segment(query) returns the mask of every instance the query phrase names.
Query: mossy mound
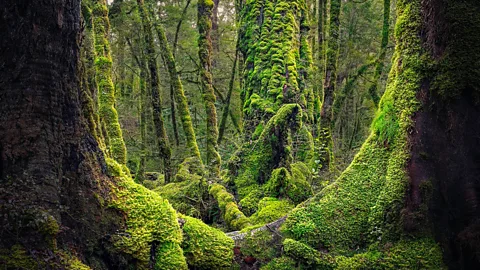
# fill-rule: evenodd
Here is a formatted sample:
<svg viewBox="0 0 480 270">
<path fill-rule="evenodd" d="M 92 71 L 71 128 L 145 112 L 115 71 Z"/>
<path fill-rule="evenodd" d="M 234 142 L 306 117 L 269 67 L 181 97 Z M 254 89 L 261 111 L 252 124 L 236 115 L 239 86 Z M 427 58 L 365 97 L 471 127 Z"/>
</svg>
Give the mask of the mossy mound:
<svg viewBox="0 0 480 270">
<path fill-rule="evenodd" d="M 233 261 L 233 252 L 234 242 L 221 231 L 205 224 L 200 220 L 190 217 L 182 215 L 178 216 L 185 221 L 182 228 L 184 237 L 182 244 L 183 251 L 189 265 L 195 269 L 229 269 Z"/>
<path fill-rule="evenodd" d="M 113 160 L 107 159 L 109 173 L 117 179 L 117 186 L 112 186 L 116 199 L 111 202 L 111 207 L 122 210 L 126 215 L 126 228 L 124 232 L 112 236 L 112 240 L 114 248 L 117 252 L 128 254 L 137 260 L 137 267 L 144 268 L 148 267 L 150 260 L 150 254 L 152 245 L 156 245 L 155 269 L 187 269 L 187 265 L 180 246 L 182 242 L 182 232 L 177 220 L 177 214 L 170 204 L 158 194 L 136 183 L 124 173 L 122 167 Z"/>
<path fill-rule="evenodd" d="M 263 270 L 287 270 L 298 269 L 297 264 L 293 259 L 289 257 L 284 256 L 282 257 L 276 258 L 271 261 L 267 264 L 264 266 L 260 268 Z"/>
<path fill-rule="evenodd" d="M 242 212 L 248 216 L 250 216 L 255 213 L 258 209 L 258 204 L 263 197 L 264 197 L 264 193 L 262 189 L 263 188 L 258 188 L 258 189 L 251 191 L 246 197 L 241 200 L 240 200 L 239 204 L 241 208 Z"/>
<path fill-rule="evenodd" d="M 258 211 L 249 218 L 251 224 L 256 225 L 263 225 L 274 221 L 288 214 L 288 212 L 292 210 L 294 206 L 290 201 L 286 200 L 280 200 L 276 198 L 264 197 L 258 204 Z"/>
<path fill-rule="evenodd" d="M 294 174 L 293 175 L 285 168 L 281 168 L 275 169 L 272 173 L 270 180 L 265 184 L 264 189 L 265 195 L 278 198 L 285 198 L 290 199 L 293 203 L 297 204 L 302 202 L 309 198 L 312 194 L 312 190 L 310 185 L 307 181 L 307 177 L 301 169 L 301 166 L 295 166 Z"/>
</svg>

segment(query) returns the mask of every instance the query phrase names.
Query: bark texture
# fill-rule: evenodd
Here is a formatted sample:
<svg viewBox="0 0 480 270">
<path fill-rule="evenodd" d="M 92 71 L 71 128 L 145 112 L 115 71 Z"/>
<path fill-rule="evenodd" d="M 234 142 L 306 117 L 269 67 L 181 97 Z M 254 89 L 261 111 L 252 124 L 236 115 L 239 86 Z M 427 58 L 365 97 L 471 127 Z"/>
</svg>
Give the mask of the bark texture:
<svg viewBox="0 0 480 270">
<path fill-rule="evenodd" d="M 99 248 L 100 239 L 118 229 L 114 224 L 121 224 L 121 218 L 111 210 L 104 210 L 97 198 L 107 198 L 106 179 L 102 177 L 105 167 L 103 156 L 94 137 L 86 131 L 88 127 L 82 117 L 80 105 L 78 71 L 80 26 L 80 1 L 71 0 L 21 1 L 7 0 L 0 3 L 0 58 L 3 62 L 0 66 L 0 248 L 0 261 L 8 268 L 18 267 L 10 251 L 25 255 L 25 262 L 31 268 L 68 268 L 60 258 L 68 253 L 83 257 L 91 250 Z M 100 265 L 105 262 L 104 258 L 96 258 Z M 93 261 L 96 255 L 89 253 L 89 260 Z"/>
</svg>

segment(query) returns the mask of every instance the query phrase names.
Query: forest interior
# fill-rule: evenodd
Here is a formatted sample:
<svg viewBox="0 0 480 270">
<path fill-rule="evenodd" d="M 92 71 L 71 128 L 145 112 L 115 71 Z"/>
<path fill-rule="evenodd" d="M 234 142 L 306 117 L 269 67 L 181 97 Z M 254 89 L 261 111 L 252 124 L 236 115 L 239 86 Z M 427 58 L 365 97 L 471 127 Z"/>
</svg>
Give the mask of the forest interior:
<svg viewBox="0 0 480 270">
<path fill-rule="evenodd" d="M 262 269 L 266 270 L 311 269 L 480 269 L 480 0 L 0 0 L 0 269 Z"/>
</svg>

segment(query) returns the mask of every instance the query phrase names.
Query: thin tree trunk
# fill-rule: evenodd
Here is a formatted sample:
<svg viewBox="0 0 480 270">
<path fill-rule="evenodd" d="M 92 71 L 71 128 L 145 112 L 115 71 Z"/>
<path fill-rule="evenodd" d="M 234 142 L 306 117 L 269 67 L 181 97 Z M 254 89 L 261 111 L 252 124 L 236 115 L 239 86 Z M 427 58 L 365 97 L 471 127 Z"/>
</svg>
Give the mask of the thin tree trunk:
<svg viewBox="0 0 480 270">
<path fill-rule="evenodd" d="M 172 51 L 168 43 L 165 32 L 162 25 L 157 22 L 155 27 L 157 32 L 162 57 L 166 64 L 170 77 L 170 81 L 178 107 L 183 129 L 186 137 L 188 151 L 191 156 L 196 156 L 201 164 L 201 158 L 199 150 L 196 139 L 196 137 L 191 118 L 191 116 L 186 97 L 184 93 L 183 86 L 179 75 L 177 71 L 176 64 Z"/>
<path fill-rule="evenodd" d="M 212 21 L 212 47 L 215 53 L 217 53 L 220 51 L 220 47 L 219 40 L 220 42 L 219 29 L 219 22 L 218 11 L 218 7 L 220 0 L 213 0 L 214 3 Z"/>
<path fill-rule="evenodd" d="M 140 159 L 138 164 L 136 173 L 135 178 L 135 182 L 139 183 L 143 183 L 145 179 L 145 175 L 146 153 L 147 149 L 146 148 L 146 76 L 147 78 L 146 66 L 142 59 L 142 64 L 140 68 L 141 69 L 139 81 L 140 95 L 139 99 L 140 127 L 141 140 L 140 151 L 141 151 L 140 155 Z"/>
<path fill-rule="evenodd" d="M 173 171 L 171 165 L 171 150 L 163 119 L 161 105 L 160 86 L 158 74 L 158 67 L 156 59 L 155 46 L 153 40 L 153 36 L 150 19 L 148 17 L 148 13 L 145 7 L 143 0 L 137 0 L 137 2 L 142 20 L 144 31 L 147 61 L 150 74 L 151 100 L 153 111 L 152 115 L 155 128 L 155 133 L 157 137 L 160 152 L 160 156 L 163 160 L 164 168 L 165 182 L 168 183 L 172 178 Z"/>
<path fill-rule="evenodd" d="M 324 62 L 325 58 L 324 43 L 324 18 L 325 14 L 324 3 L 327 0 L 318 0 L 318 4 L 317 11 L 318 9 L 317 26 L 317 40 L 316 61 L 317 75 L 319 79 L 319 82 L 323 80 L 324 76 L 325 66 Z M 316 97 L 315 104 L 315 113 L 314 115 L 315 119 L 315 123 L 318 123 L 320 119 L 320 115 L 323 98 L 323 83 L 315 83 L 315 93 Z"/>
<path fill-rule="evenodd" d="M 99 111 L 101 120 L 104 124 L 106 132 L 105 136 L 108 137 L 107 152 L 114 159 L 121 164 L 126 164 L 127 158 L 126 147 L 123 138 L 122 131 L 119 124 L 117 112 L 115 108 L 115 91 L 112 79 L 112 61 L 110 49 L 110 45 L 108 41 L 110 23 L 108 17 L 108 10 L 106 4 L 106 0 L 95 0 L 92 13 L 94 22 L 93 22 L 95 46 L 95 54 L 96 80 L 99 94 Z"/>
<path fill-rule="evenodd" d="M 320 134 L 321 138 L 320 138 L 322 150 L 321 156 L 323 169 L 328 168 L 331 170 L 333 167 L 333 147 L 332 134 L 333 112 L 332 108 L 334 100 L 334 93 L 336 88 L 337 70 L 337 64 L 339 45 L 340 18 L 341 4 L 341 0 L 331 0 L 330 2 L 329 31 L 325 58 L 325 71 L 323 101 L 321 112 L 321 116 L 320 125 L 321 129 Z"/>
<path fill-rule="evenodd" d="M 172 84 L 170 87 L 170 100 L 171 104 L 170 105 L 172 113 L 171 115 L 174 134 L 177 147 L 179 144 L 179 138 L 176 117 L 175 96 L 173 86 Z M 189 6 L 190 6 L 191 0 L 188 0 L 182 12 L 181 18 L 180 19 L 177 24 L 176 29 L 173 46 L 173 57 L 175 58 L 176 53 L 177 49 L 179 33 L 181 28 L 181 26 L 186 16 L 187 11 Z"/>
<path fill-rule="evenodd" d="M 386 55 L 386 51 L 389 39 L 390 17 L 390 0 L 384 0 L 384 12 L 382 34 L 382 38 L 380 50 L 379 57 L 376 64 L 373 82 L 368 91 L 375 105 L 375 106 L 379 106 L 378 105 L 380 98 L 378 94 L 378 85 L 383 72 L 385 59 Z"/>
<path fill-rule="evenodd" d="M 221 122 L 219 131 L 218 144 L 220 144 L 224 135 L 225 130 L 229 112 L 230 112 L 230 104 L 231 98 L 233 91 L 235 79 L 235 75 L 237 67 L 237 63 L 239 54 L 238 47 L 236 50 L 233 66 L 232 67 L 231 76 L 229 84 L 229 88 L 227 96 L 224 105 Z"/>
<path fill-rule="evenodd" d="M 218 177 L 220 173 L 221 158 L 218 152 L 218 145 L 217 143 L 218 137 L 217 116 L 215 104 L 216 98 L 213 87 L 212 68 L 211 56 L 212 54 L 211 28 L 212 22 L 212 13 L 214 6 L 213 2 L 209 0 L 200 0 L 198 3 L 198 21 L 197 25 L 199 33 L 198 45 L 199 47 L 199 56 L 201 68 L 201 76 L 203 96 L 207 115 L 207 157 L 206 161 L 212 176 Z"/>
</svg>

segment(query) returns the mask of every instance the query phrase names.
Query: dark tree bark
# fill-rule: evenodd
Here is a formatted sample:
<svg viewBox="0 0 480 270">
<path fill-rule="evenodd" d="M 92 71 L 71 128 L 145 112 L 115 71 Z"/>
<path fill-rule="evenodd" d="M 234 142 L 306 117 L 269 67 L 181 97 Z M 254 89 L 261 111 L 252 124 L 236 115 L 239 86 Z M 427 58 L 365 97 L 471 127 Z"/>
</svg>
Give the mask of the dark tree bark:
<svg viewBox="0 0 480 270">
<path fill-rule="evenodd" d="M 38 269 L 46 269 L 43 263 L 59 263 L 58 253 L 50 253 L 54 249 L 67 250 L 71 247 L 81 257 L 90 249 L 96 248 L 101 238 L 115 230 L 113 215 L 103 211 L 94 194 L 103 197 L 107 195 L 99 190 L 106 185 L 102 176 L 105 167 L 103 156 L 94 137 L 87 130 L 80 106 L 78 72 L 80 35 L 80 0 L 63 0 L 27 1 L 5 0 L 0 2 L 0 60 L 0 134 L 0 249 L 2 253 L 19 244 L 25 251 L 27 256 L 34 256 Z M 110 216 L 110 222 L 103 221 Z M 64 267 L 57 264 L 59 269 Z"/>
</svg>

